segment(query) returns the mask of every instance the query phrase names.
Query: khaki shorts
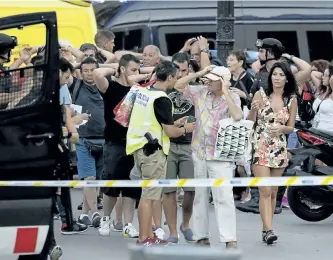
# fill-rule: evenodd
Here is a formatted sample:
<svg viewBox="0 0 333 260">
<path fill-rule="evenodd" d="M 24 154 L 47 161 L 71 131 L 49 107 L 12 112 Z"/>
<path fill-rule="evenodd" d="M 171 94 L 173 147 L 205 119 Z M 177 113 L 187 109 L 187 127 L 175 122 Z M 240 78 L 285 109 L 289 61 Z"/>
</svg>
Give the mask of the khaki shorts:
<svg viewBox="0 0 333 260">
<path fill-rule="evenodd" d="M 166 179 L 177 179 L 177 177 L 180 179 L 194 179 L 194 169 L 191 144 L 181 144 L 171 143 L 169 154 L 167 160 L 167 168 Z M 169 193 L 174 192 L 178 189 L 175 187 L 166 187 L 163 189 L 163 193 Z M 186 191 L 193 191 L 196 190 L 192 187 L 184 187 L 183 190 Z"/>
<path fill-rule="evenodd" d="M 141 171 L 143 180 L 149 180 L 164 179 L 166 178 L 167 160 L 166 156 L 162 150 L 158 150 L 153 154 L 149 156 L 144 155 L 143 150 L 141 149 L 134 153 L 134 157 L 135 163 Z M 142 188 L 142 192 L 141 197 L 142 199 L 157 200 L 161 200 L 163 187 L 153 187 L 151 188 Z"/>
</svg>

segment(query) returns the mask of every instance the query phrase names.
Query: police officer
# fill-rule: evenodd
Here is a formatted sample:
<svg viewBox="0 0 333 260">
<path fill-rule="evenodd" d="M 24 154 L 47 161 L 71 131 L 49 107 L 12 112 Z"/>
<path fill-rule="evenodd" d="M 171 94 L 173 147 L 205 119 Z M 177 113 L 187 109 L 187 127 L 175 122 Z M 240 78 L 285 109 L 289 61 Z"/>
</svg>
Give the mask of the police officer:
<svg viewBox="0 0 333 260">
<path fill-rule="evenodd" d="M 256 74 L 253 85 L 250 92 L 250 96 L 253 97 L 256 92 L 261 88 L 266 89 L 269 81 L 267 81 L 270 70 L 274 63 L 280 59 L 285 50 L 284 46 L 282 44 L 279 40 L 272 38 L 266 38 L 262 40 L 257 40 L 256 45 L 258 49 L 258 55 L 259 61 L 261 66 L 258 73 Z"/>
</svg>

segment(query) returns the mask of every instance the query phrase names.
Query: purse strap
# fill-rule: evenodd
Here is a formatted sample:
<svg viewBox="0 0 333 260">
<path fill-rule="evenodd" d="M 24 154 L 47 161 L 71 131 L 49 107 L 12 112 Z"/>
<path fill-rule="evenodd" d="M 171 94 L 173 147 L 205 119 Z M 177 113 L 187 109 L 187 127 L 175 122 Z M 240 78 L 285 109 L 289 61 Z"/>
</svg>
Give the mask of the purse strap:
<svg viewBox="0 0 333 260">
<path fill-rule="evenodd" d="M 244 84 L 241 80 L 243 76 L 248 72 L 245 71 L 244 70 L 238 78 L 234 85 L 234 87 L 236 87 L 238 83 L 242 89 L 242 90 L 246 95 L 248 99 L 249 95 L 249 94 L 245 86 L 244 85 Z"/>
</svg>

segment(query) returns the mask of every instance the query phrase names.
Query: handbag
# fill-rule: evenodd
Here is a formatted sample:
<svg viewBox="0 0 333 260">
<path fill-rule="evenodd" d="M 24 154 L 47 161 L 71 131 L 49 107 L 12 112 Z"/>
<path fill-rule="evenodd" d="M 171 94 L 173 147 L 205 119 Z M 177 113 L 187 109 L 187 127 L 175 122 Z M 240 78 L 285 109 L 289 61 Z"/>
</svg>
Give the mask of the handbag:
<svg viewBox="0 0 333 260">
<path fill-rule="evenodd" d="M 155 81 L 151 81 L 142 85 L 136 85 L 132 86 L 130 90 L 117 106 L 114 108 L 113 112 L 115 116 L 114 120 L 124 127 L 128 127 L 131 114 L 133 107 L 135 102 L 136 96 L 140 88 L 144 88 L 149 86 L 155 83 Z"/>
<path fill-rule="evenodd" d="M 223 161 L 235 162 L 243 164 L 248 163 L 252 158 L 253 136 L 253 132 L 254 122 L 250 120 L 244 120 L 236 121 L 231 118 L 219 120 L 219 127 L 216 140 L 214 155 L 214 159 L 218 160 Z"/>
<path fill-rule="evenodd" d="M 90 154 L 90 155 L 95 156 L 100 156 L 103 152 L 104 144 L 99 143 L 101 142 L 96 143 L 92 140 L 83 139 L 83 142 L 87 148 Z"/>
</svg>

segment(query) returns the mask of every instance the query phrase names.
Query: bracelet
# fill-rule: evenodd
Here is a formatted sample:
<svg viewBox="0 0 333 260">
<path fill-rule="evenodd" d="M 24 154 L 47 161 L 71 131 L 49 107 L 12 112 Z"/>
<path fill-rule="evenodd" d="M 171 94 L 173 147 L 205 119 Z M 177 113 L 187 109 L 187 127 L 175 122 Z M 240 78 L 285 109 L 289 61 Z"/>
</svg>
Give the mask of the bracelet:
<svg viewBox="0 0 333 260">
<path fill-rule="evenodd" d="M 183 126 L 184 130 L 184 137 L 186 135 L 187 131 L 185 126 Z"/>
</svg>

